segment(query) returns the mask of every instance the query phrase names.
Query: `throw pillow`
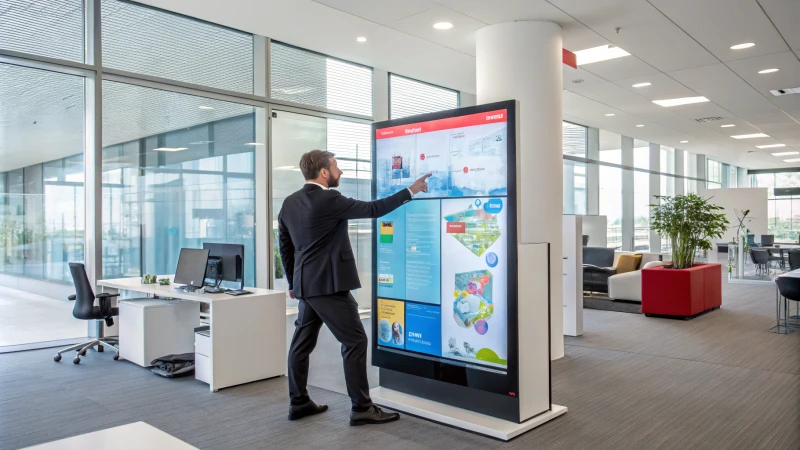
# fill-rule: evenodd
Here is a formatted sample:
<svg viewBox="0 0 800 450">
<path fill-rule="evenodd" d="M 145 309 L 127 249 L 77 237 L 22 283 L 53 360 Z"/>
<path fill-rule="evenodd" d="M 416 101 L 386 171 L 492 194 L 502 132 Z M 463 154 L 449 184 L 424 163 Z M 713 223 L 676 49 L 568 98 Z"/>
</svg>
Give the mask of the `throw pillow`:
<svg viewBox="0 0 800 450">
<path fill-rule="evenodd" d="M 616 268 L 616 273 L 618 274 L 630 272 L 635 271 L 638 269 L 642 259 L 643 254 L 636 254 L 632 255 L 620 255 Z"/>
</svg>

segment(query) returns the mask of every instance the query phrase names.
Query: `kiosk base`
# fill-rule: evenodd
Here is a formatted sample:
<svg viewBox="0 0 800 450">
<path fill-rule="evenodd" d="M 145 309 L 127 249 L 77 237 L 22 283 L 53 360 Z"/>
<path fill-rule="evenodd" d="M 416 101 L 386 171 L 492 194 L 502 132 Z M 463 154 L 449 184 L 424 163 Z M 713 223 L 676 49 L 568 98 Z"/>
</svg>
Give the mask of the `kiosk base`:
<svg viewBox="0 0 800 450">
<path fill-rule="evenodd" d="M 553 405 L 551 410 L 520 424 L 485 415 L 407 394 L 382 387 L 370 389 L 370 394 L 375 404 L 433 421 L 505 441 L 512 439 L 567 412 L 567 407 Z"/>
</svg>

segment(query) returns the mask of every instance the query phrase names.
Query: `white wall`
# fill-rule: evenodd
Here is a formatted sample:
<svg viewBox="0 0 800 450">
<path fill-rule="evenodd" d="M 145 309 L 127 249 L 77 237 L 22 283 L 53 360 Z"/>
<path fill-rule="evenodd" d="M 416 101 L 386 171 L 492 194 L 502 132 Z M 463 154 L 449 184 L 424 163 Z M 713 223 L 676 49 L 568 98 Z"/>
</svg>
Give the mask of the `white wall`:
<svg viewBox="0 0 800 450">
<path fill-rule="evenodd" d="M 727 218 L 730 223 L 729 228 L 723 235 L 722 239 L 713 240 L 714 242 L 731 241 L 735 236 L 738 223 L 735 211 L 751 210 L 748 216 L 754 219 L 744 223 L 755 236 L 756 242 L 760 242 L 760 235 L 768 233 L 768 200 L 768 188 L 751 188 L 709 189 L 700 188 L 698 194 L 703 197 L 710 198 L 710 202 L 723 208 Z"/>
<path fill-rule="evenodd" d="M 607 216 L 603 215 L 587 215 L 582 217 L 582 234 L 589 236 L 588 246 L 593 247 L 607 247 Z"/>
</svg>

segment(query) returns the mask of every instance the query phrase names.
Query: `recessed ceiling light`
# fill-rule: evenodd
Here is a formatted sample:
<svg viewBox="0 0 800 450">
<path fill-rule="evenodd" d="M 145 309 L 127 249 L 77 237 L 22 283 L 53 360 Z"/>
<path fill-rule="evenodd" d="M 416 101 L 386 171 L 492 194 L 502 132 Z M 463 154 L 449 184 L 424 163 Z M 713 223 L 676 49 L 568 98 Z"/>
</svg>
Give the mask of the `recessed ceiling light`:
<svg viewBox="0 0 800 450">
<path fill-rule="evenodd" d="M 436 29 L 441 30 L 448 30 L 452 28 L 453 28 L 453 24 L 449 22 L 438 22 L 440 23 L 436 23 L 432 26 Z"/>
<path fill-rule="evenodd" d="M 765 69 L 758 72 L 760 74 L 764 74 L 773 73 L 779 71 L 779 69 L 777 68 L 771 68 L 769 69 Z"/>
<path fill-rule="evenodd" d="M 754 133 L 756 134 L 735 135 L 730 136 L 735 139 L 748 139 L 755 138 L 770 137 L 769 135 L 762 133 Z"/>
<path fill-rule="evenodd" d="M 726 125 L 721 125 L 721 127 L 726 128 L 731 127 L 735 127 L 735 124 L 724 124 Z"/>
<path fill-rule="evenodd" d="M 613 113 L 608 113 L 606 114 L 605 115 L 605 116 L 610 117 L 615 116 L 615 114 Z"/>
<path fill-rule="evenodd" d="M 632 87 L 636 88 L 649 86 L 652 84 L 649 82 L 645 82 L 641 83 L 633 84 Z"/>
<path fill-rule="evenodd" d="M 243 145 L 256 146 L 262 146 L 265 144 L 261 143 L 246 143 Z"/>
<path fill-rule="evenodd" d="M 636 127 L 644 127 L 644 125 L 642 124 L 637 124 Z"/>
<path fill-rule="evenodd" d="M 189 145 L 205 145 L 213 142 L 214 141 L 206 140 L 202 140 L 200 141 L 190 142 Z"/>
<path fill-rule="evenodd" d="M 800 161 L 800 158 L 794 158 L 792 159 L 786 159 L 783 161 L 788 162 L 796 162 Z"/>
<path fill-rule="evenodd" d="M 204 110 L 212 110 L 215 108 L 208 106 L 199 106 L 199 109 Z"/>
<path fill-rule="evenodd" d="M 363 37 L 357 37 L 357 42 L 363 43 L 367 41 L 367 38 L 362 36 Z"/>
<path fill-rule="evenodd" d="M 771 144 L 769 145 L 763 145 L 755 146 L 760 149 L 773 148 L 784 147 L 787 145 L 783 144 Z"/>
<path fill-rule="evenodd" d="M 755 43 L 741 43 L 743 44 L 739 44 L 731 46 L 730 48 L 734 50 L 744 49 L 749 48 L 755 46 Z"/>
<path fill-rule="evenodd" d="M 700 96 L 695 97 L 690 97 L 670 99 L 658 100 L 653 100 L 652 102 L 664 107 L 669 107 L 689 104 L 700 103 L 710 101 L 706 97 Z"/>
<path fill-rule="evenodd" d="M 679 142 L 682 144 L 684 144 L 689 142 L 688 140 L 684 140 Z"/>
<path fill-rule="evenodd" d="M 786 156 L 791 155 L 800 154 L 800 152 L 796 151 L 786 151 L 788 152 L 784 152 L 772 153 L 773 156 Z"/>
<path fill-rule="evenodd" d="M 581 65 L 613 59 L 630 55 L 631 54 L 618 47 L 611 45 L 605 45 L 578 51 L 575 52 L 577 65 Z"/>
<path fill-rule="evenodd" d="M 183 147 L 177 148 L 169 148 L 163 147 L 165 148 L 158 148 L 152 149 L 155 151 L 170 152 L 174 152 L 186 150 L 188 149 Z"/>
</svg>

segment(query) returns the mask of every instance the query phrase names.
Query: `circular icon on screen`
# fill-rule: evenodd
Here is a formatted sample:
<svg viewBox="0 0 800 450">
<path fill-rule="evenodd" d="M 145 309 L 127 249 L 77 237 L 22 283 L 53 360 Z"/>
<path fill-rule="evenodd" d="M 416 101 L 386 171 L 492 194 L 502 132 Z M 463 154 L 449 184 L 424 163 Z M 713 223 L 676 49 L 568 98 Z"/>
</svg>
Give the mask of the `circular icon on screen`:
<svg viewBox="0 0 800 450">
<path fill-rule="evenodd" d="M 493 252 L 489 252 L 486 256 L 485 260 L 486 260 L 487 265 L 492 268 L 493 268 L 498 265 L 499 260 L 497 255 Z"/>
<path fill-rule="evenodd" d="M 488 331 L 488 324 L 485 320 L 481 319 L 477 321 L 476 321 L 474 325 L 474 328 L 478 334 L 483 335 L 485 335 Z"/>
<path fill-rule="evenodd" d="M 420 160 L 425 160 L 425 156 L 424 154 L 420 154 Z"/>
<path fill-rule="evenodd" d="M 463 171 L 465 174 L 469 172 L 469 168 L 468 167 L 464 167 L 463 170 Z"/>
<path fill-rule="evenodd" d="M 482 203 L 480 199 L 476 199 L 474 204 L 475 204 L 476 207 L 480 207 L 481 203 Z"/>
</svg>

